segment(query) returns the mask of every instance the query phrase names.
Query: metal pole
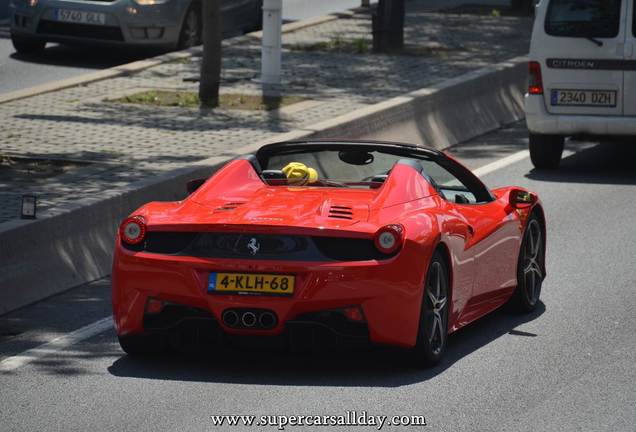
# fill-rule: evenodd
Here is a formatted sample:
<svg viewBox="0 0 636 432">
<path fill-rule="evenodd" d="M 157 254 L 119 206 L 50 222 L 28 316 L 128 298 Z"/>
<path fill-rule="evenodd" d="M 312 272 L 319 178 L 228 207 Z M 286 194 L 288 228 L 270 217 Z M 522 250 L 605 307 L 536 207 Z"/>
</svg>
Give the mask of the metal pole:
<svg viewBox="0 0 636 432">
<path fill-rule="evenodd" d="M 281 83 L 281 57 L 282 35 L 282 0 L 264 0 L 263 9 L 262 53 L 261 58 L 261 82 L 264 84 L 271 84 L 276 85 Z"/>
</svg>

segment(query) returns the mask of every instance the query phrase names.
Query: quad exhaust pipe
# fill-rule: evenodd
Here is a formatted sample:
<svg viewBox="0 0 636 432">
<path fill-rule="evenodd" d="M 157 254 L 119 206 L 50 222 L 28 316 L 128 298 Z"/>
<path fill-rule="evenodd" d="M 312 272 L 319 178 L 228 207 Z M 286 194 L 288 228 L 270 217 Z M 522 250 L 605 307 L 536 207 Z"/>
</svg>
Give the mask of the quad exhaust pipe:
<svg viewBox="0 0 636 432">
<path fill-rule="evenodd" d="M 272 311 L 259 309 L 226 309 L 222 315 L 222 320 L 225 325 L 231 328 L 256 329 L 268 330 L 274 328 L 278 321 L 276 314 Z"/>
<path fill-rule="evenodd" d="M 256 315 L 252 312 L 244 312 L 241 317 L 241 323 L 242 323 L 244 327 L 249 328 L 253 327 L 256 325 L 257 321 Z"/>
<path fill-rule="evenodd" d="M 277 319 L 275 315 L 271 312 L 266 311 L 262 313 L 261 313 L 259 317 L 259 324 L 261 328 L 271 328 L 275 326 L 277 322 Z"/>
<path fill-rule="evenodd" d="M 222 319 L 225 324 L 230 327 L 236 327 L 240 320 L 239 316 L 236 311 L 230 309 L 223 312 Z"/>
</svg>

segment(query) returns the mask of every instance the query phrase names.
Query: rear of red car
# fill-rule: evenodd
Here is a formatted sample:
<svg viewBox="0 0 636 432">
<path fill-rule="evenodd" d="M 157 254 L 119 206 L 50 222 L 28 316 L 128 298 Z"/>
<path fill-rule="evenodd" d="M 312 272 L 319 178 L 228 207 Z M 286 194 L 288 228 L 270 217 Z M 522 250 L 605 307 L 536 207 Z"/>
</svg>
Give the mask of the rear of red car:
<svg viewBox="0 0 636 432">
<path fill-rule="evenodd" d="M 271 186 L 252 174 L 252 166 L 245 160 L 231 163 L 183 202 L 147 204 L 122 223 L 116 244 L 112 280 L 115 323 L 120 338 L 149 334 L 193 332 L 188 326 L 195 324 L 212 334 L 284 336 L 300 331 L 313 337 L 318 333 L 337 337 L 410 347 L 415 343 L 419 320 L 424 272 L 433 247 L 421 238 L 423 232 L 433 232 L 433 224 L 419 208 L 432 204 L 425 180 L 409 166 L 398 166 L 383 188 L 334 188 Z M 418 199 L 396 197 L 409 182 L 415 182 L 407 189 L 420 195 Z M 418 233 L 417 242 L 410 233 Z"/>
<path fill-rule="evenodd" d="M 402 242 L 401 234 L 388 228 L 375 237 L 357 232 L 325 233 L 318 230 L 298 230 L 291 227 L 249 226 L 210 226 L 192 231 L 155 231 L 151 225 L 146 227 L 144 243 L 130 244 L 124 233 L 117 241 L 113 272 L 114 302 L 116 327 L 119 335 L 177 331 L 195 321 L 204 322 L 204 328 L 216 333 L 274 336 L 297 329 L 314 331 L 319 330 L 347 338 L 368 340 L 372 342 L 408 346 L 414 344 L 419 312 L 423 266 L 416 268 L 412 264 L 421 260 L 420 245 Z M 396 241 L 392 250 L 381 251 L 376 244 L 381 236 L 386 244 Z M 396 234 L 395 241 L 385 238 Z"/>
</svg>

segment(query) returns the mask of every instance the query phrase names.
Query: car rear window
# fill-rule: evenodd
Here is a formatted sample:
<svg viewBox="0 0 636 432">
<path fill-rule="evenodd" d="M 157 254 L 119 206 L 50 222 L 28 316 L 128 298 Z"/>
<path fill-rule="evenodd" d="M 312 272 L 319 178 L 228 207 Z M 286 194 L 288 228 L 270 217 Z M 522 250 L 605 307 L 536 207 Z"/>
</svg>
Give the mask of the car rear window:
<svg viewBox="0 0 636 432">
<path fill-rule="evenodd" d="M 570 37 L 583 37 L 612 38 L 618 36 L 620 25 L 622 0 L 552 0 L 549 5 L 546 18 L 545 27 L 546 33 L 553 36 Z"/>
</svg>

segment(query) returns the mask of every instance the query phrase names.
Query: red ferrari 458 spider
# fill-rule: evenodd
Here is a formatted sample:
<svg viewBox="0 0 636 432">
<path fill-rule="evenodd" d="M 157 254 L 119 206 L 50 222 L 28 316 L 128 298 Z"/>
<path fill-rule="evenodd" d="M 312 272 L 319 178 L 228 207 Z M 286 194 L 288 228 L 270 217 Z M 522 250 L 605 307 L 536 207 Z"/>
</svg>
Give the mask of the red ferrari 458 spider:
<svg viewBox="0 0 636 432">
<path fill-rule="evenodd" d="M 306 342 L 359 341 L 407 348 L 423 365 L 436 364 L 444 353 L 449 334 L 512 300 L 520 310 L 529 312 L 536 307 L 545 273 L 545 217 L 537 195 L 515 186 L 489 190 L 477 177 L 452 158 L 440 152 L 412 145 L 376 142 L 287 142 L 263 146 L 256 154 L 232 160 L 210 178 L 188 183 L 189 197 L 179 202 L 150 202 L 137 210 L 121 224 L 116 242 L 112 279 L 114 316 L 120 344 L 128 354 L 144 354 L 170 344 L 206 335 L 211 338 L 248 336 Z"/>
</svg>

